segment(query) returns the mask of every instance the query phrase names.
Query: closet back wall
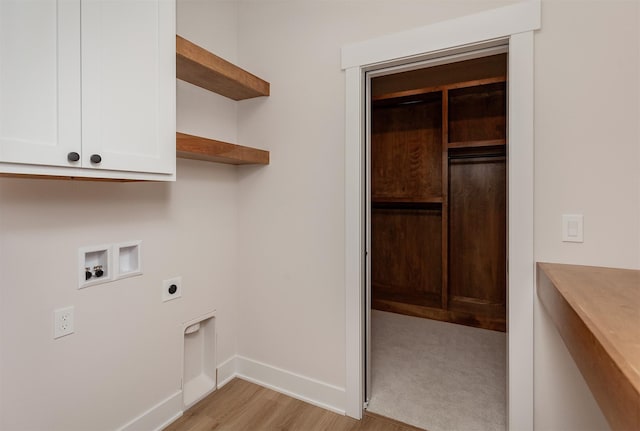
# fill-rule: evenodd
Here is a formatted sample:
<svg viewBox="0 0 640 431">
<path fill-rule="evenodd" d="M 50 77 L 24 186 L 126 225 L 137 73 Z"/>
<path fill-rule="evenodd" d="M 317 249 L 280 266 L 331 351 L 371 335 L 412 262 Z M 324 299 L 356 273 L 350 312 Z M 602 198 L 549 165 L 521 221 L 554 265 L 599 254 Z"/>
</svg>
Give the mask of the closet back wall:
<svg viewBox="0 0 640 431">
<path fill-rule="evenodd" d="M 181 323 L 215 308 L 219 361 L 223 361 L 236 352 L 237 180 L 236 167 L 178 159 L 176 183 L 102 183 L 0 178 L 0 430 L 115 430 L 178 391 L 181 377 Z M 77 291 L 78 247 L 141 238 L 144 275 Z M 178 1 L 178 32 L 234 61 L 236 54 L 236 6 L 232 3 Z M 236 134 L 235 108 L 229 109 L 226 101 L 182 83 L 178 89 L 178 130 L 234 141 Z M 75 334 L 53 341 L 53 309 L 75 305 Z M 183 298 L 162 304 L 160 297 L 161 280 L 178 275 L 183 277 Z"/>
</svg>

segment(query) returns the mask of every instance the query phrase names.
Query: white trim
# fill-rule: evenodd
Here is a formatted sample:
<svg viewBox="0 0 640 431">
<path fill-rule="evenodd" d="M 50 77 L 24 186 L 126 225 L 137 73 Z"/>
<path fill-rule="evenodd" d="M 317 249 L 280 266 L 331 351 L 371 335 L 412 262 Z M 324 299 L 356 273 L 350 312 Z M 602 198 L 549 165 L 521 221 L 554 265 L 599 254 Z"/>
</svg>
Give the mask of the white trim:
<svg viewBox="0 0 640 431">
<path fill-rule="evenodd" d="M 362 252 L 364 245 L 364 227 L 362 223 L 364 212 L 363 153 L 364 138 L 363 131 L 364 117 L 363 119 L 364 73 L 358 66 L 346 70 L 346 115 L 345 178 L 345 273 L 346 341 L 346 392 L 345 409 L 348 416 L 360 419 L 364 401 L 362 392 L 364 373 L 363 367 L 364 355 L 363 331 L 362 324 L 364 316 L 363 309 L 364 293 L 363 284 L 365 280 Z"/>
<path fill-rule="evenodd" d="M 345 389 L 297 374 L 257 361 L 240 356 L 236 356 L 235 360 L 237 368 L 237 377 L 257 384 L 331 411 L 344 415 L 345 411 L 341 407 L 345 398 Z"/>
<path fill-rule="evenodd" d="M 534 361 L 533 340 L 533 315 L 535 291 L 534 277 L 535 273 L 533 228 L 534 158 L 534 51 L 533 32 L 516 34 L 510 38 L 509 59 L 509 92 L 508 201 L 508 245 L 509 263 L 508 286 L 508 363 L 508 422 L 510 430 L 529 430 L 533 428 L 534 381 L 533 376 Z"/>
<path fill-rule="evenodd" d="M 372 277 L 371 265 L 372 252 L 371 243 L 371 169 L 365 169 L 365 177 L 364 181 L 365 193 L 365 206 L 364 210 L 365 224 L 365 250 L 364 269 L 365 285 L 364 312 L 365 337 L 363 341 L 365 345 L 365 359 L 363 369 L 365 381 L 364 382 L 365 389 L 363 406 L 368 406 L 372 392 L 372 354 L 371 317 L 371 275 Z M 376 71 L 370 71 L 364 76 L 365 92 L 365 124 L 371 124 L 371 75 L 376 73 Z M 365 127 L 364 139 L 365 157 L 365 166 L 371 167 L 371 127 Z"/>
<path fill-rule="evenodd" d="M 237 377 L 276 391 L 325 409 L 344 415 L 343 407 L 346 389 L 317 380 L 238 355 L 233 355 L 218 366 L 218 389 L 222 387 Z M 183 415 L 182 391 L 180 390 L 121 427 L 117 431 L 155 430 L 159 431 Z M 192 322 L 199 321 L 202 317 L 191 321 Z M 204 316 L 213 316 L 212 312 Z"/>
<path fill-rule="evenodd" d="M 232 380 L 237 376 L 236 369 L 237 371 L 236 359 L 235 355 L 226 360 L 218 366 L 217 371 L 217 388 L 220 389 L 221 388 Z"/>
<path fill-rule="evenodd" d="M 176 181 L 176 173 L 170 174 L 148 173 L 125 171 L 116 171 L 104 169 L 98 169 L 74 167 L 66 167 L 43 165 L 34 165 L 2 162 L 0 165 L 0 172 L 10 174 L 33 176 L 56 176 L 63 181 L 72 178 L 121 179 L 125 180 L 168 181 Z M 39 179 L 35 177 L 24 177 L 31 179 Z"/>
<path fill-rule="evenodd" d="M 218 390 L 236 377 L 276 391 L 331 411 L 345 415 L 343 407 L 345 396 L 345 389 L 314 379 L 238 355 L 233 355 L 218 366 Z"/>
<path fill-rule="evenodd" d="M 342 65 L 346 72 L 345 195 L 345 280 L 346 332 L 346 414 L 358 419 L 362 416 L 364 349 L 363 345 L 364 251 L 363 233 L 364 165 L 363 151 L 365 122 L 363 117 L 364 97 L 364 71 L 374 64 L 382 67 L 402 63 L 401 59 L 434 57 L 452 51 L 460 52 L 462 45 L 473 45 L 499 38 L 509 38 L 509 143 L 509 283 L 510 295 L 508 301 L 508 353 L 510 357 L 508 376 L 508 417 L 509 429 L 526 431 L 533 430 L 533 302 L 534 292 L 533 225 L 533 31 L 540 28 L 540 2 L 536 0 L 517 4 L 439 23 L 416 29 L 347 46 L 342 51 Z"/>
<path fill-rule="evenodd" d="M 182 391 L 178 391 L 141 414 L 137 417 L 118 429 L 118 431 L 132 431 L 147 430 L 160 431 L 183 415 L 182 406 Z"/>
<path fill-rule="evenodd" d="M 379 66 L 366 67 L 367 80 L 383 76 L 400 73 L 442 65 L 465 61 L 500 54 L 504 54 L 508 52 L 508 39 L 503 38 L 492 41 L 489 47 L 484 44 L 474 44 L 449 55 L 449 51 L 443 53 L 447 55 L 432 56 L 409 63 L 404 62 L 390 67 Z"/>
<path fill-rule="evenodd" d="M 395 60 L 417 56 L 457 47 L 509 36 L 515 34 L 539 29 L 541 25 L 540 0 L 534 0 L 519 3 L 453 19 L 439 22 L 425 26 L 344 46 L 342 50 L 342 68 L 346 69 L 387 62 L 391 60 Z"/>
</svg>

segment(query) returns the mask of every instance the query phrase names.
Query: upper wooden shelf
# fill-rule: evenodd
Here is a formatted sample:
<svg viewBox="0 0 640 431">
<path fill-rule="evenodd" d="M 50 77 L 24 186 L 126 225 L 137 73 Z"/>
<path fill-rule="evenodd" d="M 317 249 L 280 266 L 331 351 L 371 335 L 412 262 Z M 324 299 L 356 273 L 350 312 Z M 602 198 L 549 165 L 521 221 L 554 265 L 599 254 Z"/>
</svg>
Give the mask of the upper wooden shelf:
<svg viewBox="0 0 640 431">
<path fill-rule="evenodd" d="M 184 38 L 176 34 L 176 74 L 177 78 L 216 93 L 237 101 L 262 96 L 270 96 L 270 84 L 250 73 L 204 49 Z M 176 154 L 178 158 L 183 158 L 238 165 L 247 164 L 257 164 L 264 165 L 269 164 L 269 152 L 267 151 L 211 139 L 180 133 L 176 133 Z"/>
<path fill-rule="evenodd" d="M 372 101 L 376 102 L 388 100 L 408 98 L 439 92 L 446 90 L 453 90 L 497 83 L 506 82 L 506 76 L 498 76 L 496 77 L 486 78 L 449 84 L 432 86 L 392 92 L 378 95 L 372 97 Z"/>
<path fill-rule="evenodd" d="M 537 264 L 538 296 L 558 329 L 563 340 L 613 430 L 640 430 L 640 271 L 634 270 L 542 263 Z"/>
<path fill-rule="evenodd" d="M 263 96 L 270 96 L 270 84 L 254 75 L 204 49 L 184 38 L 176 34 L 176 72 L 177 78 L 234 100 L 241 100 Z"/>
<path fill-rule="evenodd" d="M 177 157 L 182 158 L 238 165 L 252 164 L 265 165 L 269 164 L 269 152 L 267 151 L 244 146 L 211 139 L 186 134 L 177 132 L 176 137 L 176 153 Z"/>
</svg>

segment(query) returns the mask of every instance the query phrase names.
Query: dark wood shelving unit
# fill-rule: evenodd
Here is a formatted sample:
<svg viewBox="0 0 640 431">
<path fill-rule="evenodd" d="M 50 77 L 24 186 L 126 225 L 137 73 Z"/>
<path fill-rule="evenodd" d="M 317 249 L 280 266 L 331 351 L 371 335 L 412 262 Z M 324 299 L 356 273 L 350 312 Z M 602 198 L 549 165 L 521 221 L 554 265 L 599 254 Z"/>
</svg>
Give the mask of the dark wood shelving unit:
<svg viewBox="0 0 640 431">
<path fill-rule="evenodd" d="M 506 54 L 493 56 L 375 78 L 372 82 L 371 182 L 372 308 L 502 331 L 506 329 Z"/>
<path fill-rule="evenodd" d="M 223 59 L 182 37 L 176 35 L 176 78 L 237 101 L 270 95 L 270 84 L 266 81 Z M 236 165 L 257 164 L 264 165 L 269 164 L 269 152 L 264 150 L 186 134 L 178 132 L 176 138 L 176 157 Z"/>
</svg>

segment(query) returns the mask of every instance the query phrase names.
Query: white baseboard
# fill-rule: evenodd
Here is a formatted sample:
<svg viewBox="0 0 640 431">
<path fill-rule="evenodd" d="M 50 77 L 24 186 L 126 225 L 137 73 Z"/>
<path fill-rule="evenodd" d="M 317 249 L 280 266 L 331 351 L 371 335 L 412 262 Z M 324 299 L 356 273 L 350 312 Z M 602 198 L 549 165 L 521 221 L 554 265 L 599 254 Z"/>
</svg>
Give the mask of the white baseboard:
<svg viewBox="0 0 640 431">
<path fill-rule="evenodd" d="M 164 400 L 149 409 L 117 430 L 120 431 L 148 431 L 150 430 L 157 431 L 161 430 L 177 419 L 183 414 L 182 407 L 182 391 L 179 390 Z"/>
<path fill-rule="evenodd" d="M 217 369 L 217 387 L 218 389 L 222 387 L 232 380 L 237 375 L 236 370 L 237 370 L 236 359 L 237 357 L 234 355 L 219 365 Z"/>
<path fill-rule="evenodd" d="M 335 386 L 244 357 L 236 355 L 229 358 L 218 366 L 218 376 L 217 389 L 222 387 L 236 377 L 249 381 L 331 411 L 344 415 L 345 409 L 346 394 L 345 389 Z M 183 394 L 181 389 L 137 417 L 122 427 L 117 431 L 160 431 L 183 415 Z"/>
<path fill-rule="evenodd" d="M 243 379 L 274 390 L 309 403 L 328 410 L 344 415 L 345 409 L 346 394 L 345 389 L 335 386 L 256 361 L 240 356 L 235 356 L 236 376 Z"/>
</svg>

